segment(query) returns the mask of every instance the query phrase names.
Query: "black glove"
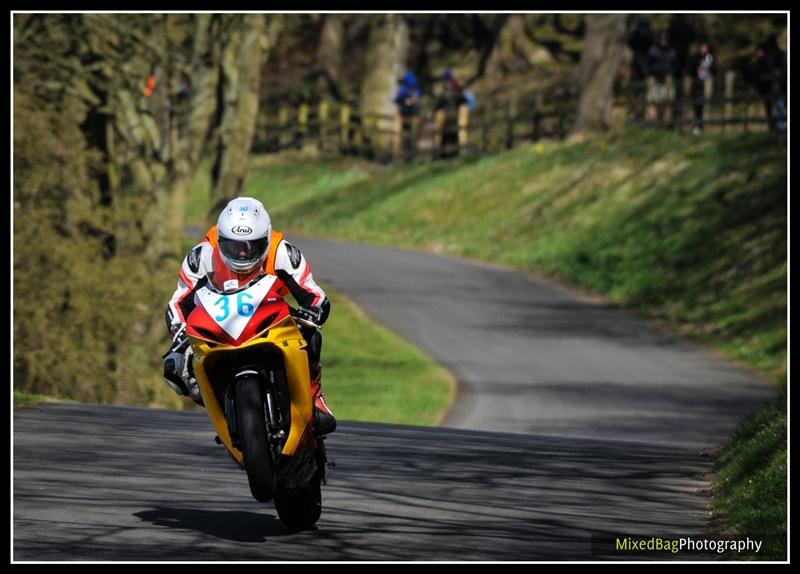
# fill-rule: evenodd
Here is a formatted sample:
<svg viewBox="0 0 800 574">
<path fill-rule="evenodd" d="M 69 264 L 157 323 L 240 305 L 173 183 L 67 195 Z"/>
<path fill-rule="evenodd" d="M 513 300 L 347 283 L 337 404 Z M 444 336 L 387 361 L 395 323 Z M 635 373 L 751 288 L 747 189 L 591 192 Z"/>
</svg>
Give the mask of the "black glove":
<svg viewBox="0 0 800 574">
<path fill-rule="evenodd" d="M 189 377 L 187 356 L 182 352 L 168 352 L 164 357 L 164 364 L 163 377 L 172 389 L 179 395 L 189 395 L 189 389 L 187 385 Z"/>
<path fill-rule="evenodd" d="M 173 335 L 172 343 L 168 352 L 162 358 L 166 358 L 169 353 L 177 352 L 180 353 L 185 353 L 189 345 L 189 341 L 185 331 L 185 325 L 182 325 Z"/>
<path fill-rule="evenodd" d="M 322 318 L 322 311 L 319 307 L 313 306 L 308 307 L 304 306 L 296 310 L 292 313 L 294 317 L 313 323 L 315 325 L 319 326 Z"/>
<path fill-rule="evenodd" d="M 191 363 L 192 359 L 188 338 L 185 333 L 185 326 L 183 326 L 173 334 L 173 340 L 169 350 L 163 355 L 164 365 L 163 375 L 166 381 L 175 392 L 180 395 L 189 395 L 192 389 L 192 385 L 195 381 Z"/>
</svg>

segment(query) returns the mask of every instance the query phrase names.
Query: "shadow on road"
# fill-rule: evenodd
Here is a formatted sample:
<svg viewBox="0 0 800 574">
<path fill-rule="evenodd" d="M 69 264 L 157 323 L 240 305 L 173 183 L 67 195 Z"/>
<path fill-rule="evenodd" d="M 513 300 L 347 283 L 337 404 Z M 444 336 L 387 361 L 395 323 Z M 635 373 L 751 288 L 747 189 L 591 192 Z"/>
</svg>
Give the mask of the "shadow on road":
<svg viewBox="0 0 800 574">
<path fill-rule="evenodd" d="M 323 490 L 323 513 L 315 531 L 292 532 L 279 522 L 272 505 L 260 505 L 251 499 L 246 477 L 211 440 L 206 418 L 198 414 L 102 407 L 58 405 L 15 414 L 14 505 L 14 559 L 21 560 L 546 560 L 624 559 L 603 548 L 599 555 L 592 553 L 592 535 L 698 536 L 706 532 L 708 516 L 705 476 L 714 461 L 691 449 L 654 444 L 632 431 L 627 440 L 436 429 L 344 422 L 330 440 L 329 453 L 338 462 Z M 680 560 L 687 556 L 663 556 Z"/>
<path fill-rule="evenodd" d="M 293 533 L 274 517 L 254 512 L 232 511 L 214 511 L 180 508 L 157 507 L 151 510 L 132 513 L 137 517 L 156 526 L 176 529 L 191 530 L 223 539 L 235 542 L 255 543 L 264 542 L 270 537 L 286 535 Z"/>
</svg>

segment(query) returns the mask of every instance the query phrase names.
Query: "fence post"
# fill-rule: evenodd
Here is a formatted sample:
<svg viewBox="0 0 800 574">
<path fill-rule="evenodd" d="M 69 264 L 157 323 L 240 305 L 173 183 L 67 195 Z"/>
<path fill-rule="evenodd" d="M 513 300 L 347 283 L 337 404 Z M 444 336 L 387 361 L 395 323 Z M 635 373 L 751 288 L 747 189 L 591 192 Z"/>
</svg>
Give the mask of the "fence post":
<svg viewBox="0 0 800 574">
<path fill-rule="evenodd" d="M 361 128 L 360 132 L 361 136 L 359 140 L 359 148 L 363 148 L 363 155 L 371 159 L 371 158 L 375 157 L 376 151 L 376 129 L 378 126 L 378 122 L 375 114 L 370 112 L 362 115 L 361 120 Z"/>
<path fill-rule="evenodd" d="M 481 140 L 481 150 L 486 151 L 488 147 L 489 142 L 488 137 L 487 125 L 489 120 L 488 116 L 489 112 L 489 106 L 481 108 L 480 120 Z"/>
<path fill-rule="evenodd" d="M 434 142 L 433 140 L 434 157 L 439 157 L 443 155 L 442 145 L 443 147 L 443 132 L 445 125 L 446 114 L 443 109 L 435 110 L 434 119 Z"/>
<path fill-rule="evenodd" d="M 360 110 L 353 113 L 351 111 L 350 122 L 350 130 L 349 134 L 351 146 L 354 154 L 363 156 L 365 148 L 365 117 Z"/>
<path fill-rule="evenodd" d="M 460 156 L 464 150 L 465 152 L 468 142 L 468 134 L 469 112 L 467 104 L 462 104 L 458 110 L 458 145 L 459 149 L 458 152 Z"/>
<path fill-rule="evenodd" d="M 559 138 L 563 140 L 567 137 L 566 118 L 566 109 L 562 102 L 556 103 L 558 111 Z"/>
<path fill-rule="evenodd" d="M 732 100 L 734 91 L 735 77 L 735 71 L 726 71 L 724 78 L 724 91 L 725 103 L 724 107 L 722 129 L 725 130 L 725 120 L 733 115 L 733 105 Z"/>
<path fill-rule="evenodd" d="M 298 124 L 297 128 L 295 145 L 297 149 L 302 149 L 308 130 L 308 125 L 309 107 L 307 103 L 302 103 L 298 108 L 297 118 Z"/>
<path fill-rule="evenodd" d="M 513 117 L 515 114 L 516 103 L 513 97 L 507 100 L 506 111 L 506 149 L 511 149 L 513 146 L 514 134 Z"/>
<path fill-rule="evenodd" d="M 288 127 L 289 123 L 290 111 L 288 105 L 282 104 L 279 109 L 278 126 L 278 151 L 282 151 L 284 147 L 285 133 Z"/>
<path fill-rule="evenodd" d="M 748 133 L 748 122 L 750 115 L 752 106 L 748 98 L 744 107 L 744 114 L 743 129 L 744 133 Z"/>
<path fill-rule="evenodd" d="M 533 121 L 533 127 L 532 140 L 537 141 L 541 139 L 541 124 L 543 104 L 543 95 L 540 93 L 536 95 L 534 102 Z"/>
<path fill-rule="evenodd" d="M 694 103 L 692 93 L 692 78 L 686 74 L 683 79 L 684 84 L 683 89 L 683 94 L 682 111 L 681 116 L 682 120 L 686 117 L 685 125 L 691 132 L 692 121 L 694 117 Z M 682 122 L 679 131 L 683 133 L 684 122 Z M 687 101 L 689 103 L 688 110 L 686 105 Z"/>
<path fill-rule="evenodd" d="M 713 101 L 714 87 L 713 76 L 709 75 L 705 78 L 703 89 L 704 107 L 709 111 L 708 115 L 704 114 L 704 121 L 705 123 L 705 118 L 711 116 L 713 112 Z M 705 126 L 702 127 L 705 129 Z"/>
<path fill-rule="evenodd" d="M 351 109 L 348 104 L 342 104 L 340 111 L 340 150 L 347 151 L 349 143 L 349 137 Z"/>
<path fill-rule="evenodd" d="M 326 149 L 326 141 L 328 129 L 328 122 L 330 110 L 328 101 L 324 99 L 319 101 L 318 114 L 319 127 L 318 138 L 318 149 L 325 151 Z"/>
</svg>

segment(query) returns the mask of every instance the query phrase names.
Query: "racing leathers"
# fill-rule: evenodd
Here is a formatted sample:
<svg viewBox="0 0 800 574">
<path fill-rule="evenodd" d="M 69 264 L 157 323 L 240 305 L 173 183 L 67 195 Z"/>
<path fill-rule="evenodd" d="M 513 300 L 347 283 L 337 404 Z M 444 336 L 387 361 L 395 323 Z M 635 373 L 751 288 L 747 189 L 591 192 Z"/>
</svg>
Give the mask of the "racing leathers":
<svg viewBox="0 0 800 574">
<path fill-rule="evenodd" d="M 236 288 L 245 285 L 260 273 L 275 275 L 282 284 L 278 290 L 283 297 L 291 293 L 300 306 L 299 315 L 321 326 L 326 321 L 330 311 L 330 303 L 323 289 L 314 281 L 309 264 L 298 248 L 284 239 L 281 233 L 272 230 L 266 256 L 262 264 L 248 274 L 241 274 L 231 270 L 224 262 L 218 248 L 217 227 L 213 226 L 202 241 L 191 249 L 182 262 L 177 287 L 168 304 L 166 312 L 166 322 L 173 339 L 172 349 L 165 356 L 165 377 L 172 388 L 181 394 L 189 395 L 201 405 L 191 364 L 191 346 L 187 345 L 185 351 L 181 348 L 184 338 L 185 320 L 195 307 L 194 293 L 212 277 L 215 285 Z M 316 428 L 319 435 L 334 431 L 336 424 L 335 419 L 325 402 L 321 386 L 321 370 L 320 359 L 322 339 L 318 330 L 307 327 L 300 327 L 307 343 Z M 174 358 L 172 368 L 181 371 L 168 373 L 170 356 Z M 185 363 L 181 363 L 179 354 L 182 350 L 186 355 Z M 182 386 L 177 381 L 183 381 L 185 389 L 175 388 Z"/>
</svg>

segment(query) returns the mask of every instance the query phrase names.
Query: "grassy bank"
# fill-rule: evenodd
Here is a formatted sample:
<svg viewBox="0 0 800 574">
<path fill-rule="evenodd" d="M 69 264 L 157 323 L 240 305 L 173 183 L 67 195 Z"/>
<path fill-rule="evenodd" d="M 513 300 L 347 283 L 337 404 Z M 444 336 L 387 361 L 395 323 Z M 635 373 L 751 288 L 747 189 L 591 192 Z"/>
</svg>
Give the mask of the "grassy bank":
<svg viewBox="0 0 800 574">
<path fill-rule="evenodd" d="M 771 134 L 689 137 L 662 132 L 634 130 L 566 142 L 549 142 L 500 154 L 433 164 L 382 167 L 357 160 L 294 154 L 255 157 L 245 193 L 264 200 L 278 229 L 380 244 L 401 245 L 493 261 L 554 277 L 604 296 L 610 301 L 667 322 L 678 332 L 712 346 L 741 363 L 762 372 L 782 386 L 786 382 L 787 292 L 786 192 L 787 180 L 786 147 Z M 725 448 L 719 460 L 714 507 L 733 534 L 763 537 L 771 559 L 785 556 L 785 490 L 786 426 L 785 403 L 776 403 L 742 427 Z M 202 180 L 193 199 L 195 213 L 203 214 Z"/>
<path fill-rule="evenodd" d="M 787 445 L 786 396 L 782 395 L 742 424 L 726 445 L 717 463 L 718 470 L 714 482 L 716 492 L 712 507 L 716 515 L 724 518 L 723 530 L 727 529 L 735 536 L 764 541 L 764 547 L 758 559 L 785 560 L 787 555 L 786 537 L 787 533 Z"/>
</svg>

